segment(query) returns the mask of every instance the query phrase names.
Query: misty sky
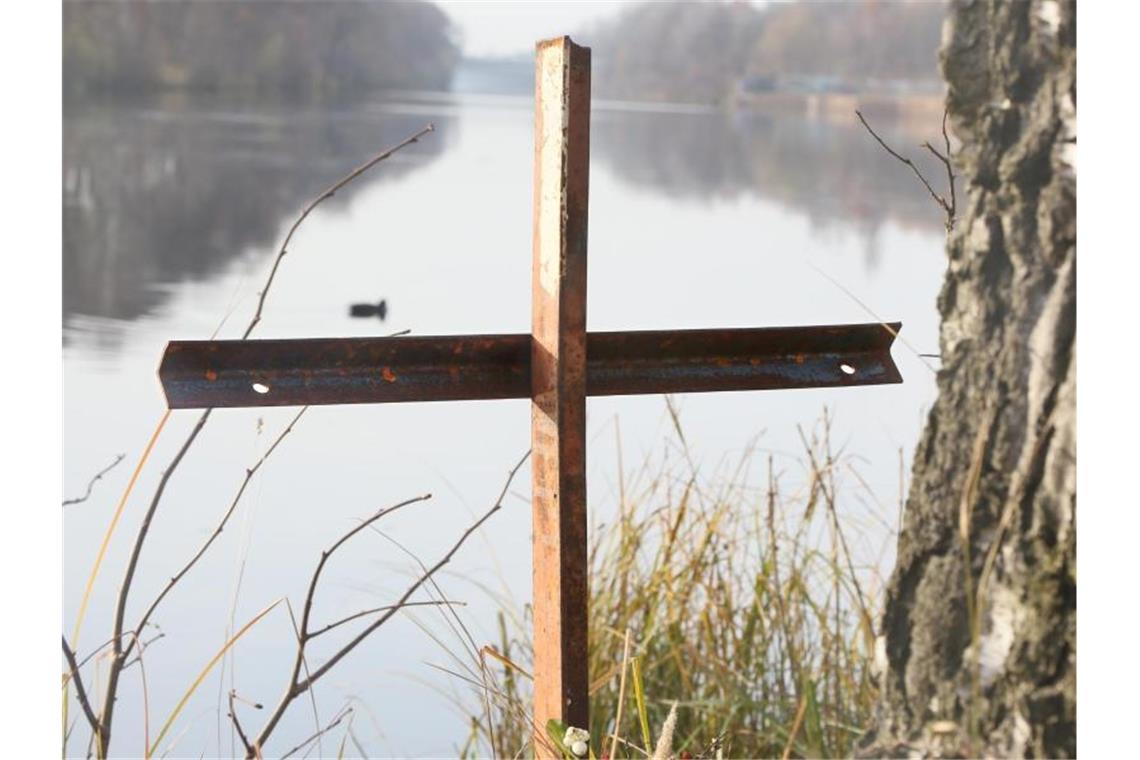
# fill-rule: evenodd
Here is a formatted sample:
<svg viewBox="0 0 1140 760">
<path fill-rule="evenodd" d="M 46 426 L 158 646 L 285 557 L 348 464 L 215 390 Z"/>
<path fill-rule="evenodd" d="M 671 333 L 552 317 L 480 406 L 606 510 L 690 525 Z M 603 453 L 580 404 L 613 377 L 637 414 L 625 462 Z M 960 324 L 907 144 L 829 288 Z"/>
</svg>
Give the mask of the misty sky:
<svg viewBox="0 0 1140 760">
<path fill-rule="evenodd" d="M 460 30 L 465 54 L 474 56 L 505 55 L 530 51 L 537 40 L 564 34 L 572 34 L 588 27 L 597 20 L 613 16 L 630 3 L 617 0 L 548 0 L 544 2 L 510 2 L 503 0 L 492 2 L 469 0 L 435 0 L 436 4 L 451 16 Z"/>
<path fill-rule="evenodd" d="M 653 0 L 434 0 L 453 20 L 460 29 L 464 54 L 472 56 L 497 56 L 531 52 L 535 41 L 564 34 L 572 35 L 587 29 L 595 22 L 615 16 L 628 7 Z M 760 6 L 766 5 L 769 0 L 734 0 Z"/>
</svg>

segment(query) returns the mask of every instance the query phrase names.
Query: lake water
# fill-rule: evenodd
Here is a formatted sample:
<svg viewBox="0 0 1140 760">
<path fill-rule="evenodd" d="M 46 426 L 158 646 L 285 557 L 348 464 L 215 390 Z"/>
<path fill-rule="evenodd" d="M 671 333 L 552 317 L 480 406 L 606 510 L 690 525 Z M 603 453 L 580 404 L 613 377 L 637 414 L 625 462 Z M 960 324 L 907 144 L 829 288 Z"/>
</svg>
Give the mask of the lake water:
<svg viewBox="0 0 1140 760">
<path fill-rule="evenodd" d="M 165 406 L 155 371 L 167 340 L 238 336 L 248 321 L 280 238 L 306 202 L 348 169 L 431 121 L 437 132 L 382 165 L 313 214 L 301 228 L 273 286 L 256 338 L 529 331 L 533 105 L 527 97 L 425 94 L 340 106 L 248 104 L 186 98 L 66 104 L 64 128 L 64 489 L 81 495 L 90 476 L 123 451 L 128 458 L 97 485 L 90 500 L 65 509 L 64 626 L 70 633 L 87 576 L 120 493 Z M 904 339 L 918 352 L 937 354 L 936 296 L 945 266 L 940 213 L 904 168 L 893 162 L 857 127 L 785 117 L 597 102 L 593 114 L 588 325 L 591 330 L 729 327 L 875 321 L 901 319 Z M 299 605 L 320 550 L 377 508 L 430 491 L 436 498 L 392 517 L 385 529 L 430 564 L 495 497 L 509 468 L 529 446 L 529 403 L 522 400 L 313 408 L 259 473 L 223 536 L 154 616 L 165 635 L 145 652 L 151 735 L 223 640 L 231 616 L 238 626 L 283 594 Z M 805 476 L 796 424 L 810 428 L 825 406 L 832 412 L 834 443 L 859 456 L 860 472 L 888 513 L 897 510 L 900 448 L 908 464 L 934 390 L 933 364 L 897 342 L 894 353 L 906 383 L 873 388 L 677 396 L 688 445 L 707 476 L 751 444 L 773 454 L 788 486 Z M 359 706 L 353 730 L 370 755 L 450 755 L 468 730 L 448 694 L 475 706 L 467 687 L 424 663 L 449 664 L 447 653 L 406 616 L 397 616 L 326 678 L 315 694 L 323 721 L 348 700 Z M 134 619 L 212 530 L 250 466 L 286 423 L 293 409 L 218 411 L 172 480 L 144 551 L 127 619 Z M 480 644 L 496 641 L 493 592 L 520 606 L 530 600 L 529 473 L 517 478 L 505 508 L 457 556 L 439 582 L 450 598 L 466 601 L 464 619 Z M 616 503 L 616 418 L 627 466 L 675 446 L 663 398 L 594 398 L 588 406 L 590 508 L 595 521 L 605 521 Z M 416 570 L 414 563 L 375 534 L 362 534 L 328 567 L 314 615 L 324 621 L 394 601 Z M 127 550 L 159 475 L 199 414 L 174 412 L 129 504 L 102 569 L 78 648 L 82 655 L 106 640 Z M 243 638 L 224 680 L 248 700 L 276 704 L 292 661 L 291 624 L 282 605 Z M 173 755 L 229 754 L 233 746 L 215 671 L 180 717 Z M 138 667 L 125 674 L 114 739 L 114 754 L 140 754 L 145 730 Z M 283 751 L 313 731 L 312 707 L 299 699 L 275 734 L 273 751 Z M 887 571 L 893 556 L 890 532 L 880 528 L 858 537 L 871 563 Z M 388 301 L 387 321 L 349 318 L 350 303 Z M 437 615 L 429 610 L 414 617 L 459 648 Z M 882 134 L 905 148 L 927 136 L 899 134 L 884 123 Z M 875 500 L 865 494 L 847 498 L 842 509 L 854 514 Z M 763 455 L 747 473 L 759 485 L 767 481 Z M 263 715 L 243 707 L 244 723 L 256 729 Z"/>
</svg>

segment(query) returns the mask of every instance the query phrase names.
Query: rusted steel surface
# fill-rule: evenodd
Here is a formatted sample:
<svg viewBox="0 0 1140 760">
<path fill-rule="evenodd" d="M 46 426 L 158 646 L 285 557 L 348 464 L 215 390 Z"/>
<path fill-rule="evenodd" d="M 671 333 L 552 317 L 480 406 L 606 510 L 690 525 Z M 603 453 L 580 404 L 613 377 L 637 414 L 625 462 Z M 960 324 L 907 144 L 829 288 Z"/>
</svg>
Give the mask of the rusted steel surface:
<svg viewBox="0 0 1140 760">
<path fill-rule="evenodd" d="M 825 326 L 590 333 L 588 343 L 588 374 L 587 391 L 590 396 L 781 389 L 901 383 L 901 376 L 890 355 L 890 347 L 901 324 L 866 324 Z"/>
<path fill-rule="evenodd" d="M 530 335 L 474 336 L 170 342 L 159 371 L 170 408 L 273 406 L 511 398 L 530 396 Z"/>
<path fill-rule="evenodd" d="M 588 727 L 586 480 L 585 476 L 586 328 L 586 291 L 590 102 L 590 49 L 575 45 L 567 36 L 539 42 L 536 51 L 536 93 L 532 281 L 531 389 L 532 405 L 533 622 L 535 757 L 557 756 L 547 750 L 545 727 L 549 719 L 561 719 L 571 726 Z"/>
<path fill-rule="evenodd" d="M 531 397 L 531 336 L 524 334 L 462 336 L 235 341 L 182 341 L 170 343 L 159 371 L 170 408 L 234 407 L 521 398 Z M 900 323 L 825 326 L 667 331 L 602 332 L 587 334 L 586 394 L 590 396 L 873 385 L 902 382 L 889 351 Z M 253 384 L 261 384 L 266 393 L 255 392 Z"/>
</svg>

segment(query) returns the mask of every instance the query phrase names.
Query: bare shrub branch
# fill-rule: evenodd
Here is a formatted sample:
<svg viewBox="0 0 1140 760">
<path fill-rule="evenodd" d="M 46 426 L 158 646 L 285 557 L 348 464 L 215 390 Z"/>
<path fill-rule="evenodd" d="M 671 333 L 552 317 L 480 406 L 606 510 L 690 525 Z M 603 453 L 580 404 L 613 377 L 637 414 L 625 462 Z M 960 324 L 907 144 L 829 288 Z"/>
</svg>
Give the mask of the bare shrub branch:
<svg viewBox="0 0 1140 760">
<path fill-rule="evenodd" d="M 313 632 L 309 636 L 310 640 L 330 631 L 344 624 L 368 615 L 393 609 L 395 605 L 387 605 L 365 610 L 352 614 Z M 465 606 L 464 602 L 449 600 L 428 600 L 417 602 L 408 602 L 402 606 L 406 607 L 433 606 L 449 606 L 454 605 Z"/>
<path fill-rule="evenodd" d="M 100 723 L 98 757 L 107 758 L 119 680 L 126 658 L 123 640 L 127 600 L 132 586 L 138 563 L 153 518 L 168 483 L 211 416 L 213 409 L 205 409 L 200 416 L 168 467 L 164 470 L 144 516 L 132 548 L 123 580 L 120 584 L 114 619 L 112 642 L 114 656 L 111 660 Z M 377 164 L 435 129 L 431 123 L 396 145 L 381 152 L 343 177 L 311 201 L 292 224 L 275 258 L 264 286 L 259 293 L 257 308 L 241 337 L 247 339 L 261 320 L 265 302 L 278 270 L 294 234 L 301 224 L 318 205 Z"/>
<path fill-rule="evenodd" d="M 103 478 L 103 476 L 116 467 L 125 457 L 125 453 L 121 453 L 116 456 L 114 461 L 94 475 L 88 483 L 85 492 L 83 496 L 64 500 L 61 505 L 64 507 L 84 502 L 90 497 L 95 483 Z"/>
<path fill-rule="evenodd" d="M 292 701 L 306 692 L 321 674 L 315 676 L 307 674 L 302 681 L 300 675 L 303 668 L 307 671 L 305 648 L 312 635 L 309 631 L 309 625 L 316 589 L 325 566 L 331 556 L 349 540 L 369 525 L 382 518 L 404 507 L 431 499 L 431 494 L 425 494 L 399 503 L 391 507 L 380 510 L 343 535 L 326 550 L 322 551 L 317 565 L 310 580 L 303 607 L 300 626 L 296 629 L 297 639 L 297 650 L 288 687 L 257 738 L 256 747 L 263 747 L 265 742 Z M 340 650 L 333 658 L 338 659 L 360 643 L 356 640 Z M 390 614 L 394 613 L 398 607 L 394 607 Z"/>
<path fill-rule="evenodd" d="M 242 336 L 242 340 L 247 339 L 261 319 L 265 301 L 279 266 L 286 253 L 295 232 L 314 209 L 324 201 L 331 198 L 341 189 L 366 172 L 378 163 L 382 162 L 401 149 L 419 141 L 419 139 L 434 130 L 434 124 L 428 123 L 425 127 L 406 139 L 376 155 L 339 180 L 310 202 L 302 211 L 290 228 L 279 250 L 265 285 L 259 294 L 259 301 L 254 315 Z"/>
<path fill-rule="evenodd" d="M 410 598 L 442 568 L 447 565 L 462 546 L 487 520 L 502 508 L 503 501 L 515 476 L 530 456 L 529 450 L 511 470 L 493 506 L 465 530 L 443 557 L 411 584 L 400 598 L 386 609 L 382 615 L 345 644 L 321 665 L 304 678 L 300 677 L 305 658 L 305 648 L 308 642 L 321 631 L 314 633 L 309 630 L 313 601 L 321 574 L 330 557 L 351 538 L 383 517 L 405 506 L 430 499 L 430 494 L 408 500 L 378 512 L 347 532 L 322 554 L 311 579 L 305 600 L 298 639 L 298 646 L 288 686 L 283 693 L 278 704 L 258 735 L 254 745 L 259 748 L 264 746 L 282 717 L 294 700 L 308 691 L 339 662 L 400 610 L 407 606 Z"/>
<path fill-rule="evenodd" d="M 292 756 L 312 743 L 341 723 L 346 718 L 353 714 L 354 710 L 351 706 L 347 706 L 338 713 L 331 722 L 282 755 L 282 760 Z"/>
<path fill-rule="evenodd" d="M 948 111 L 944 110 L 942 125 L 942 132 L 946 147 L 946 154 L 941 153 L 927 141 L 922 145 L 941 161 L 946 168 L 949 187 L 949 200 L 935 191 L 930 183 L 909 157 L 903 156 L 889 146 L 874 130 L 868 123 L 860 111 L 856 110 L 856 115 L 865 128 L 886 152 L 900 162 L 909 167 L 926 189 L 932 198 L 943 210 L 946 216 L 945 226 L 948 233 L 952 230 L 956 217 L 955 177 L 950 157 L 950 142 L 947 129 L 947 121 Z"/>
<path fill-rule="evenodd" d="M 228 715 L 246 752 L 256 754 L 254 748 L 250 743 L 243 729 L 236 713 L 234 702 L 236 694 L 235 690 L 230 690 L 228 697 L 229 711 Z"/>
<path fill-rule="evenodd" d="M 186 564 L 172 577 L 143 614 L 135 630 L 140 631 L 146 626 L 157 607 L 178 582 L 189 572 L 221 534 L 254 476 L 286 436 L 290 433 L 309 407 L 305 406 L 296 414 L 259 459 L 249 468 L 230 505 L 211 534 Z M 129 645 L 125 651 L 129 652 Z"/>
<path fill-rule="evenodd" d="M 85 716 L 93 732 L 98 733 L 100 723 L 91 706 L 79 672 L 79 668 L 76 662 L 75 656 L 67 642 L 66 636 L 62 636 L 62 646 L 64 655 L 68 663 L 70 680 L 75 683 L 76 696 L 83 710 Z"/>
</svg>

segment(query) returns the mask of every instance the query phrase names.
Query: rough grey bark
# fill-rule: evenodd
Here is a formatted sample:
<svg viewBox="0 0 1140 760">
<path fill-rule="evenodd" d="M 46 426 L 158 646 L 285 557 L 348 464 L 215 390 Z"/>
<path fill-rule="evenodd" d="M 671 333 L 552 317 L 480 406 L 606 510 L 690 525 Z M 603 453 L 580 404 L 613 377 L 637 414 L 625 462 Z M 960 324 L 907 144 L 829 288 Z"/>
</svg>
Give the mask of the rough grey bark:
<svg viewBox="0 0 1140 760">
<path fill-rule="evenodd" d="M 1076 752 L 1075 293 L 1076 32 L 1074 2 L 977 0 L 951 5 L 940 56 L 953 130 L 962 143 L 956 162 L 966 183 L 958 220 L 948 239 L 948 271 L 938 302 L 942 320 L 938 394 L 916 455 L 896 567 L 889 585 L 882 627 L 880 713 L 860 755 L 1074 756 Z"/>
</svg>

